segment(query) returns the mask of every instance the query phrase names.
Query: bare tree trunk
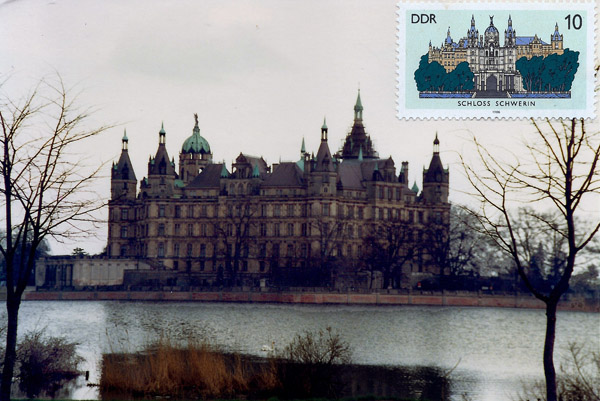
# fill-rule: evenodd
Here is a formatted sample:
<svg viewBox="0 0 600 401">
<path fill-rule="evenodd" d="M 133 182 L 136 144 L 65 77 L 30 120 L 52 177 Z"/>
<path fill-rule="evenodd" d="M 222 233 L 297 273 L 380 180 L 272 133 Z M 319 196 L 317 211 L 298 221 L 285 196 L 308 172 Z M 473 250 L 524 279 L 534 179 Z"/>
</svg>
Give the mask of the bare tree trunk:
<svg viewBox="0 0 600 401">
<path fill-rule="evenodd" d="M 18 329 L 18 315 L 21 298 L 20 295 L 14 294 L 7 294 L 7 310 L 8 318 L 6 344 L 3 370 L 0 388 L 0 401 L 10 401 L 12 380 L 16 361 L 17 327 Z"/>
<path fill-rule="evenodd" d="M 544 346 L 543 361 L 546 383 L 547 401 L 557 401 L 557 392 L 556 373 L 553 359 L 556 330 L 556 316 L 558 300 L 551 298 L 546 302 L 546 333 Z"/>
</svg>

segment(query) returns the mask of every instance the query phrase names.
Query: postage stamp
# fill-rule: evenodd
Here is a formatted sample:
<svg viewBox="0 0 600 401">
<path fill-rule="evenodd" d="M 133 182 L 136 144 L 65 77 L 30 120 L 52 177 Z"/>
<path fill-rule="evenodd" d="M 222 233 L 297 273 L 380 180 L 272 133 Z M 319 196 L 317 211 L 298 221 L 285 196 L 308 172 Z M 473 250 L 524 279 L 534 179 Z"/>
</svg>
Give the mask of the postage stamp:
<svg viewBox="0 0 600 401">
<path fill-rule="evenodd" d="M 404 0 L 398 6 L 397 75 L 397 114 L 399 118 L 559 118 L 595 118 L 595 82 L 594 73 L 596 16 L 593 2 L 529 2 L 511 1 L 490 3 L 449 1 L 444 3 L 412 2 Z"/>
</svg>

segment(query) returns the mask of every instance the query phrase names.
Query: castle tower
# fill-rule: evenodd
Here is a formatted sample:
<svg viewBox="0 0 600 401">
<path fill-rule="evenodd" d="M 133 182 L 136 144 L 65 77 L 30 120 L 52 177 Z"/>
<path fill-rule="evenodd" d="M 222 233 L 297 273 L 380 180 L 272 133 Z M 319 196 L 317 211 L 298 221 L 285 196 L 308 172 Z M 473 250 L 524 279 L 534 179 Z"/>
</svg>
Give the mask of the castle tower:
<svg viewBox="0 0 600 401">
<path fill-rule="evenodd" d="M 422 196 L 426 203 L 448 203 L 449 181 L 449 171 L 443 167 L 439 153 L 439 140 L 436 134 L 433 144 L 433 155 L 428 169 L 423 169 L 423 187 Z"/>
<path fill-rule="evenodd" d="M 194 114 L 195 120 L 195 124 L 192 135 L 185 140 L 179 155 L 179 167 L 180 171 L 179 175 L 184 184 L 191 182 L 199 173 L 203 168 L 212 163 L 212 153 L 209 144 L 206 139 L 201 136 L 198 121 L 198 115 Z"/>
<path fill-rule="evenodd" d="M 337 176 L 335 164 L 328 145 L 328 129 L 325 119 L 321 129 L 321 142 L 317 153 L 316 160 L 313 160 L 313 166 L 315 167 L 310 169 L 309 187 L 310 187 L 309 191 L 314 194 L 319 194 L 327 196 L 331 195 L 335 195 L 336 187 L 336 176 Z"/>
<path fill-rule="evenodd" d="M 112 165 L 111 174 L 111 200 L 124 199 L 133 200 L 136 196 L 136 179 L 133 167 L 128 154 L 128 139 L 125 131 L 122 140 L 122 151 L 118 163 Z"/>
<path fill-rule="evenodd" d="M 363 108 L 359 90 L 355 106 L 354 107 L 354 123 L 351 130 L 347 135 L 343 146 L 340 152 L 342 159 L 357 159 L 362 148 L 362 157 L 366 159 L 371 159 L 379 157 L 374 149 L 370 137 L 366 132 L 363 123 Z"/>
<path fill-rule="evenodd" d="M 479 35 L 478 31 L 475 26 L 475 22 L 474 15 L 472 15 L 471 23 L 471 27 L 470 28 L 467 32 L 467 37 L 468 41 L 467 46 L 471 48 L 476 47 L 477 47 L 478 43 L 478 39 Z"/>
<path fill-rule="evenodd" d="M 166 148 L 166 132 L 163 124 L 159 133 L 159 145 L 156 153 L 154 157 L 150 157 L 148 164 L 148 175 L 147 184 L 143 183 L 142 188 L 145 195 L 153 197 L 170 197 L 173 193 L 174 181 L 176 177 L 175 166 L 174 160 L 170 160 Z"/>
<path fill-rule="evenodd" d="M 552 50 L 556 52 L 556 51 L 560 50 L 562 51 L 558 53 L 562 55 L 563 45 L 563 35 L 559 33 L 558 25 L 556 22 L 555 29 L 555 30 L 551 36 L 551 44 Z"/>
<path fill-rule="evenodd" d="M 509 15 L 508 22 L 508 26 L 506 30 L 505 31 L 505 47 L 514 47 L 516 44 L 516 31 L 513 29 L 512 24 L 512 20 L 511 15 Z"/>
</svg>

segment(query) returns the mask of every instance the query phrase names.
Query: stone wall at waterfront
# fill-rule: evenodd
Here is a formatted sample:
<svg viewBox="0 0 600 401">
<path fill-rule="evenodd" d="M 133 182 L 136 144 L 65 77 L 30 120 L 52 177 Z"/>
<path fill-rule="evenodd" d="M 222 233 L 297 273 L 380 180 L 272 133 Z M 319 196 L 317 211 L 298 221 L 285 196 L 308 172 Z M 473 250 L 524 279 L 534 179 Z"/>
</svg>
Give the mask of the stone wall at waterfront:
<svg viewBox="0 0 600 401">
<path fill-rule="evenodd" d="M 39 300 L 120 300 L 143 301 L 186 301 L 209 302 L 245 302 L 270 303 L 315 304 L 362 305 L 414 305 L 517 308 L 540 309 L 545 308 L 543 302 L 531 296 L 520 295 L 516 296 L 483 294 L 423 293 L 396 294 L 378 293 L 343 293 L 321 292 L 230 292 L 226 291 L 204 292 L 160 291 L 29 291 L 24 293 L 24 300 L 30 301 Z M 558 309 L 577 311 L 600 312 L 600 300 L 572 296 L 562 300 Z"/>
</svg>

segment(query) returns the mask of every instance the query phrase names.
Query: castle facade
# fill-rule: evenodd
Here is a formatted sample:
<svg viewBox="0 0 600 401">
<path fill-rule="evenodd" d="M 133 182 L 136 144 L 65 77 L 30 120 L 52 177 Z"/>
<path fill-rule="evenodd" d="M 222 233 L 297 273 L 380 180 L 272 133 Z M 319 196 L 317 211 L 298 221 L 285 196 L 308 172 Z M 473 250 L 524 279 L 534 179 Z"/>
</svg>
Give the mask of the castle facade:
<svg viewBox="0 0 600 401">
<path fill-rule="evenodd" d="M 475 77 L 475 91 L 523 91 L 522 79 L 515 66 L 516 61 L 522 57 L 529 59 L 538 56 L 546 57 L 551 54 L 563 54 L 563 36 L 559 32 L 557 23 L 555 27 L 555 31 L 550 35 L 550 43 L 543 41 L 537 34 L 533 36 L 517 36 L 516 31 L 513 27 L 511 17 L 508 18 L 507 27 L 504 32 L 504 45 L 500 46 L 500 34 L 493 21 L 493 16 L 490 16 L 490 24 L 481 36 L 475 25 L 475 19 L 472 15 L 471 26 L 466 35 L 457 42 L 452 39 L 449 27 L 446 38 L 439 48 L 429 43 L 429 62 L 435 61 L 442 65 L 448 73 L 453 70 L 462 62 L 468 62 L 469 66 Z"/>
<path fill-rule="evenodd" d="M 333 155 L 328 144 L 328 128 L 325 121 L 320 130 L 320 145 L 315 155 L 306 152 L 303 139 L 299 160 L 268 165 L 263 158 L 240 153 L 231 167 L 213 160 L 213 153 L 207 140 L 201 135 L 197 115 L 191 136 L 185 140 L 179 151 L 179 164 L 168 155 L 166 143 L 167 135 L 164 127 L 159 131 L 157 153 L 149 159 L 146 176 L 138 182 L 129 155 L 129 139 L 124 135 L 120 160 L 112 166 L 107 253 L 109 258 L 134 258 L 144 260 L 152 269 L 176 272 L 194 277 L 194 285 L 257 285 L 263 279 L 273 280 L 286 273 L 302 281 L 303 274 L 313 274 L 334 259 L 347 270 L 361 270 L 361 261 L 367 250 L 366 240 L 379 232 L 374 228 L 383 223 L 396 222 L 420 227 L 430 220 L 447 225 L 449 217 L 449 171 L 443 167 L 439 154 L 439 142 L 436 136 L 429 168 L 423 171 L 423 189 L 419 192 L 416 183 L 410 188 L 408 178 L 408 162 L 402 162 L 399 173 L 392 158 L 379 158 L 363 124 L 363 108 L 359 92 L 354 109 L 354 123 L 341 149 Z M 403 267 L 406 273 L 436 273 L 436 267 L 424 256 L 415 254 Z M 328 281 L 334 272 L 328 271 L 323 277 Z"/>
</svg>

